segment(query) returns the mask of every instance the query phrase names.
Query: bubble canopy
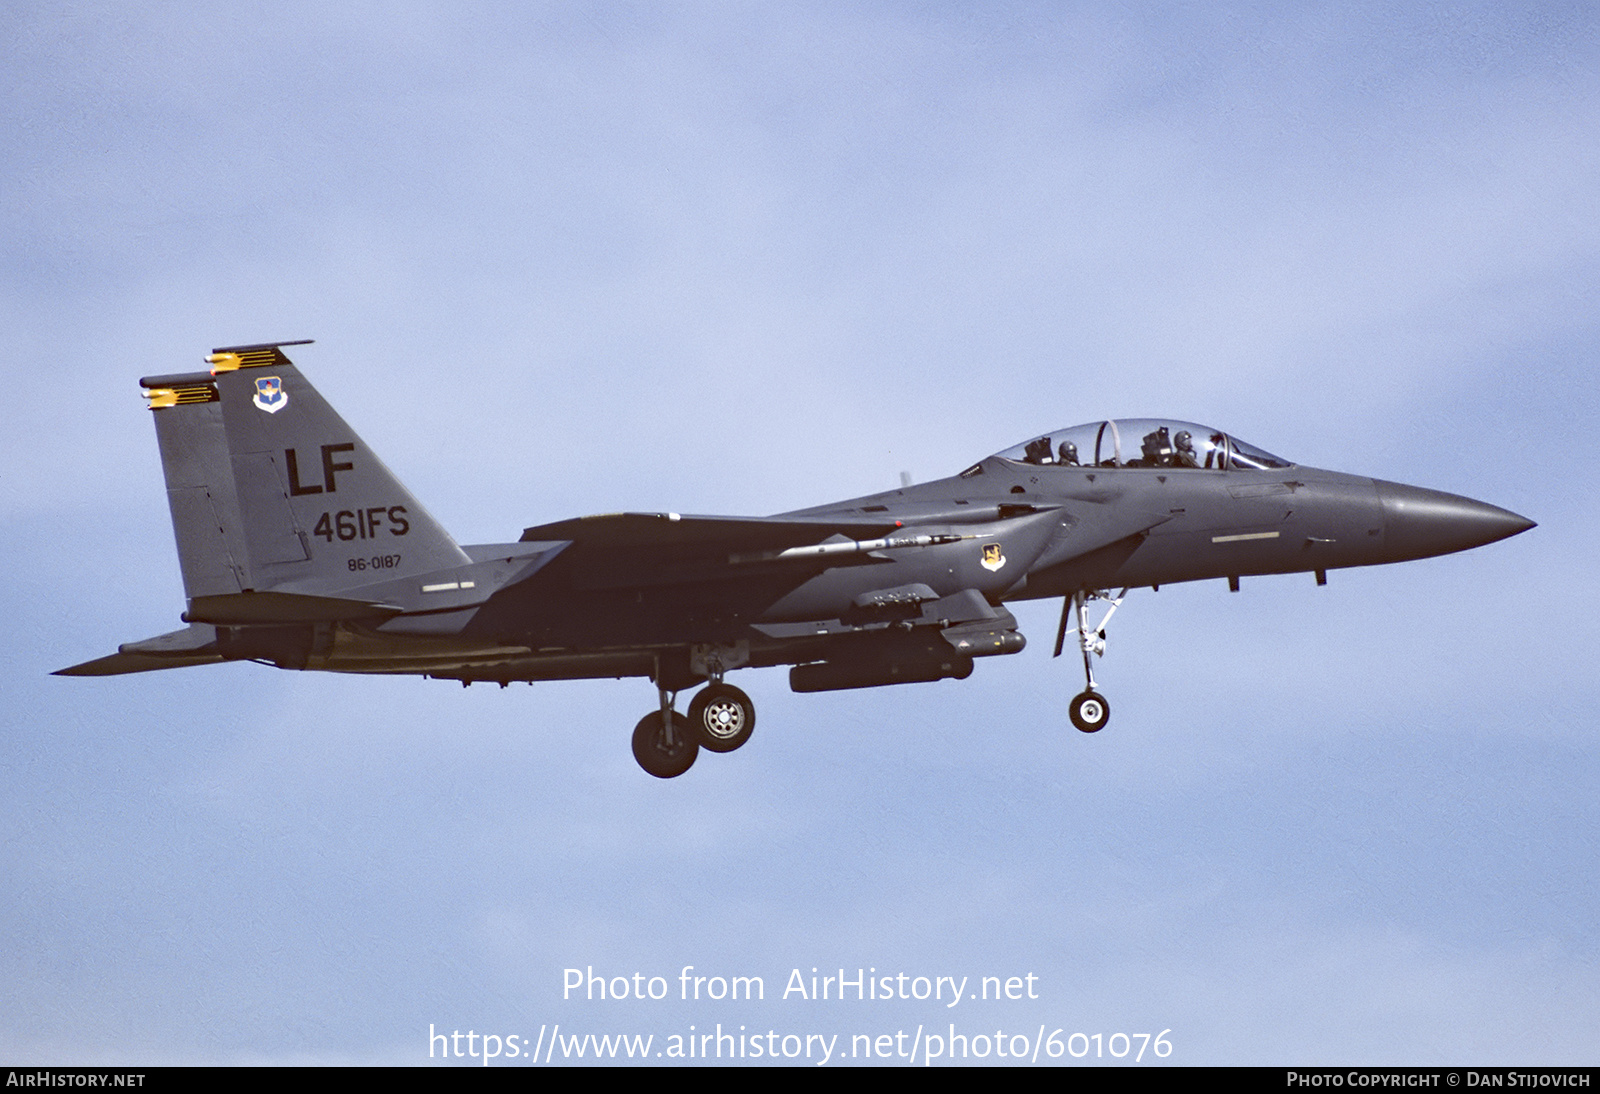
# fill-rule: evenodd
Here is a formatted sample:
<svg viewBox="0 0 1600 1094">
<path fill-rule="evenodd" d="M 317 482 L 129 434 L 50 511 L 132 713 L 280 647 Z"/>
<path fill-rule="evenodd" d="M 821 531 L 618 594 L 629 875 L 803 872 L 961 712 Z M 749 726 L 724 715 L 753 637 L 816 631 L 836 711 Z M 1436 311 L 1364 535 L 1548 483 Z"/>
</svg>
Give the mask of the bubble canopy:
<svg viewBox="0 0 1600 1094">
<path fill-rule="evenodd" d="M 1290 467 L 1293 463 L 1238 440 L 1219 430 L 1195 423 L 1161 419 L 1119 419 L 1085 424 L 1054 431 L 996 453 L 999 458 L 1041 466 L 1115 468 L 1148 468 L 1214 470 L 1264 470 Z"/>
</svg>

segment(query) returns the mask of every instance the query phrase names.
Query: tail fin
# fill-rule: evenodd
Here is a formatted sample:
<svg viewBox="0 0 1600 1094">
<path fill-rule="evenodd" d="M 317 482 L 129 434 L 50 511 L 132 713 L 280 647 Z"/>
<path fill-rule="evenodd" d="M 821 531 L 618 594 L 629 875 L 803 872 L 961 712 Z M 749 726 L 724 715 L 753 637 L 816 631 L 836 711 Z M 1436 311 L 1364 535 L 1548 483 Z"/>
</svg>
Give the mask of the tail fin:
<svg viewBox="0 0 1600 1094">
<path fill-rule="evenodd" d="M 305 342 L 287 342 L 216 349 L 208 359 L 211 372 L 148 377 L 141 380 L 155 418 L 186 595 L 193 609 L 196 601 L 271 591 L 322 597 L 387 578 L 408 576 L 468 563 L 465 553 L 290 362 L 281 347 Z"/>
</svg>

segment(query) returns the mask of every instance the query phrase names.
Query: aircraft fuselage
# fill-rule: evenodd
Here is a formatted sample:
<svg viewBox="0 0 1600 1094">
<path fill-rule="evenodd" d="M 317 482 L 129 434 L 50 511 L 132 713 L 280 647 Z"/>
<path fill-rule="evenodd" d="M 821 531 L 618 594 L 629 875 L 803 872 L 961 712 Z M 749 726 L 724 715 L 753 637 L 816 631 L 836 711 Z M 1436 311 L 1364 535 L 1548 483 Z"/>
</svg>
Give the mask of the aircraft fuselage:
<svg viewBox="0 0 1600 1094">
<path fill-rule="evenodd" d="M 1197 423 L 1158 419 L 1106 420 L 1043 435 L 980 461 L 956 476 L 762 519 L 623 512 L 526 528 L 517 543 L 459 546 L 287 359 L 280 342 L 214 351 L 209 372 L 147 377 L 142 383 L 156 424 L 187 601 L 186 629 L 122 646 L 117 654 L 62 670 L 66 675 L 108 675 L 239 660 L 346 673 L 413 674 L 472 683 L 647 675 L 657 685 L 660 709 L 634 729 L 634 755 L 655 776 L 682 774 L 699 748 L 731 752 L 749 739 L 754 705 L 722 677 L 742 667 L 791 665 L 790 687 L 805 692 L 965 677 L 979 658 L 1018 653 L 1026 644 L 1007 601 L 1063 598 L 1058 654 L 1074 614 L 1089 688 L 1069 708 L 1074 725 L 1093 733 L 1107 722 L 1110 704 L 1095 690 L 1091 657 L 1104 651 L 1104 623 L 1089 625 L 1088 601 L 1122 602 L 1112 589 L 1247 576 L 1331 570 L 1433 556 L 1486 544 L 1534 526 L 1513 512 L 1455 495 L 1295 464 Z M 682 729 L 673 696 L 705 682 Z"/>
</svg>

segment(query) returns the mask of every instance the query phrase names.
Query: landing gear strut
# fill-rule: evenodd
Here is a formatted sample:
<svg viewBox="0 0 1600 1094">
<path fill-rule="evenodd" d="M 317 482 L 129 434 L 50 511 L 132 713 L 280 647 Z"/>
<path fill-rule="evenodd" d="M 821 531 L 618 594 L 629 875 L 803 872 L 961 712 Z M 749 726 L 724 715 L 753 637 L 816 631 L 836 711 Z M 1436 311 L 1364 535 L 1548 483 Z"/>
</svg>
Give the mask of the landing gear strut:
<svg viewBox="0 0 1600 1094">
<path fill-rule="evenodd" d="M 1070 702 L 1069 717 L 1075 727 L 1085 733 L 1095 733 L 1109 722 L 1110 704 L 1096 689 L 1091 656 L 1103 656 L 1106 642 L 1105 627 L 1129 590 L 1125 588 L 1114 596 L 1105 591 L 1078 591 L 1065 601 L 1054 656 L 1060 656 L 1064 647 L 1066 633 L 1072 613 L 1076 613 L 1079 642 L 1083 655 L 1087 687 Z M 1089 627 L 1087 603 L 1091 599 L 1108 601 L 1110 606 L 1097 628 Z"/>
</svg>

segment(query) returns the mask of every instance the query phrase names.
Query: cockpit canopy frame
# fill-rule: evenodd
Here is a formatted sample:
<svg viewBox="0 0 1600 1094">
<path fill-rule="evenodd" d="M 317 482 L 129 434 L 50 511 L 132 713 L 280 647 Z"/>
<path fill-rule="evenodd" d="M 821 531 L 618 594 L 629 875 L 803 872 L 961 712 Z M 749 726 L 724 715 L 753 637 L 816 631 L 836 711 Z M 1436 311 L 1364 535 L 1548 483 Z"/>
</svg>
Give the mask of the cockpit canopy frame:
<svg viewBox="0 0 1600 1094">
<path fill-rule="evenodd" d="M 1116 419 L 1089 423 L 1043 434 L 995 454 L 999 458 L 1038 466 L 1232 471 L 1245 470 L 1270 470 L 1291 467 L 1293 463 L 1215 429 L 1195 423 L 1172 419 Z"/>
</svg>

